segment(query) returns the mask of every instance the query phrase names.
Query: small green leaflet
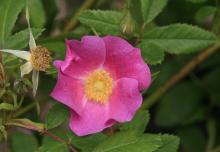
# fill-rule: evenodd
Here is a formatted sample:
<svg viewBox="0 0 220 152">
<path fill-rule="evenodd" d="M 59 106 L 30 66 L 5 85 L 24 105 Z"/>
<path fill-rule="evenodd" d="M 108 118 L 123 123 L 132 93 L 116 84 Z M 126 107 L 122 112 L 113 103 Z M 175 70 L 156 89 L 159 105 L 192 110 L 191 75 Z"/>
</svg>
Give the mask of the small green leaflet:
<svg viewBox="0 0 220 152">
<path fill-rule="evenodd" d="M 147 24 L 151 22 L 163 9 L 166 5 L 168 0 L 130 0 L 129 9 L 131 12 L 134 18 L 140 25 L 145 24 Z"/>
<path fill-rule="evenodd" d="M 28 46 L 29 38 L 29 33 L 28 29 L 26 29 L 21 31 L 17 33 L 16 33 L 8 38 L 5 44 L 5 48 L 21 49 L 22 49 Z M 35 40 L 39 35 L 40 37 L 41 33 L 45 30 L 37 28 L 33 28 L 32 30 Z"/>
<path fill-rule="evenodd" d="M 55 104 L 49 111 L 47 116 L 46 123 L 46 127 L 47 129 L 51 129 L 57 127 L 63 123 L 63 122 L 69 118 L 69 114 L 68 110 L 64 105 L 60 104 Z"/>
<path fill-rule="evenodd" d="M 157 150 L 153 152 L 177 152 L 179 145 L 180 140 L 177 136 L 169 135 L 165 135 L 167 134 L 161 136 L 161 137 L 163 145 Z"/>
<path fill-rule="evenodd" d="M 22 10 L 24 7 L 26 3 L 26 1 L 22 0 L 16 1 L 18 0 L 1 0 L 0 3 L 0 15 L 1 13 L 0 20 L 0 48 L 22 49 L 26 47 L 28 43 L 27 43 L 29 39 L 29 35 L 28 30 L 24 30 L 14 34 L 15 35 L 10 35 L 12 34 L 12 30 L 19 14 Z M 34 37 L 37 38 L 43 31 L 43 29 L 33 29 Z"/>
<path fill-rule="evenodd" d="M 103 142 L 98 145 L 94 150 L 93 152 L 135 152 L 143 152 L 153 152 L 159 148 L 162 144 L 162 142 L 160 136 L 156 135 L 149 134 L 145 134 L 140 136 L 137 136 L 137 133 L 134 131 L 124 131 L 126 132 L 121 132 L 113 135 Z"/>
<path fill-rule="evenodd" d="M 90 10 L 82 13 L 80 17 L 80 21 L 81 23 L 86 25 L 90 27 L 96 29 L 94 30 L 102 35 L 120 35 L 119 25 L 123 16 L 122 13 L 115 11 L 108 11 L 94 10 Z"/>
<path fill-rule="evenodd" d="M 163 61 L 164 57 L 164 53 L 163 49 L 159 47 L 159 46 L 152 43 L 141 43 L 141 45 L 139 46 L 141 49 L 142 55 L 148 64 L 155 65 L 155 64 L 159 64 Z"/>
<path fill-rule="evenodd" d="M 122 124 L 120 127 L 121 130 L 135 130 L 141 133 L 142 134 L 144 132 L 147 125 L 149 121 L 150 117 L 149 112 L 147 111 L 139 110 L 135 115 L 135 116 L 132 121 Z"/>
<path fill-rule="evenodd" d="M 15 23 L 17 19 L 18 14 L 20 13 L 24 6 L 25 2 L 24 0 L 1 0 L 0 3 L 0 37 L 0 48 L 4 48 L 6 41 L 6 40 L 10 35 Z"/>
<path fill-rule="evenodd" d="M 71 139 L 72 143 L 72 145 L 78 149 L 79 149 L 83 152 L 90 152 L 100 143 L 107 139 L 107 136 L 106 135 L 102 133 L 98 133 L 91 135 L 90 135 L 83 137 L 79 137 L 75 135 L 72 132 L 69 137 Z"/>
<path fill-rule="evenodd" d="M 207 21 L 209 17 L 213 16 L 216 10 L 216 7 L 209 5 L 211 6 L 206 6 L 202 7 L 196 12 L 195 17 L 196 22 L 200 23 L 200 24 L 205 22 Z"/>
<path fill-rule="evenodd" d="M 196 52 L 200 51 L 205 48 L 212 44 L 216 42 L 216 36 L 212 33 L 195 26 L 184 24 L 172 24 L 174 25 L 170 25 L 156 28 L 148 32 L 144 33 L 144 35 L 142 41 L 143 45 L 147 45 L 148 43 L 152 43 L 159 46 L 161 48 L 165 51 L 169 53 L 176 54 L 183 54 Z"/>
<path fill-rule="evenodd" d="M 42 28 L 46 22 L 46 15 L 43 4 L 42 5 L 42 0 L 27 0 L 29 11 L 30 16 L 30 20 L 32 27 Z"/>
<path fill-rule="evenodd" d="M 67 145 L 64 143 L 52 143 L 54 144 L 44 145 L 38 148 L 35 152 L 69 152 Z"/>
</svg>

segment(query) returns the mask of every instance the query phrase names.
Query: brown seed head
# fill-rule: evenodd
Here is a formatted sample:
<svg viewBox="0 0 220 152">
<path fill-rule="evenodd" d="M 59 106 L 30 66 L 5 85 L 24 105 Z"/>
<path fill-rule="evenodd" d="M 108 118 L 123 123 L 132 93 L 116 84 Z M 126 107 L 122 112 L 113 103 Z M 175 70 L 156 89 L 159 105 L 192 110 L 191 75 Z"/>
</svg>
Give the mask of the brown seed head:
<svg viewBox="0 0 220 152">
<path fill-rule="evenodd" d="M 36 48 L 31 49 L 31 61 L 33 68 L 39 71 L 44 71 L 50 67 L 50 63 L 51 59 L 50 53 L 47 48 L 41 46 L 37 46 Z"/>
</svg>

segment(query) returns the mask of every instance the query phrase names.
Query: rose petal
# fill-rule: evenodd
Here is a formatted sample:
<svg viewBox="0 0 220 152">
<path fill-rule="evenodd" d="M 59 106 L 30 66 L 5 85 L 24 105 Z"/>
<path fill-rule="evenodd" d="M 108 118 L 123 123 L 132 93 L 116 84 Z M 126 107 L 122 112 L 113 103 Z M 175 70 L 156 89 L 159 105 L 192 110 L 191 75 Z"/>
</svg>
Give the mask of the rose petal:
<svg viewBox="0 0 220 152">
<path fill-rule="evenodd" d="M 73 111 L 71 111 L 70 125 L 69 123 L 69 125 L 71 129 L 76 135 L 81 136 L 87 135 L 99 132 L 108 127 L 112 125 L 113 124 L 105 124 L 105 123 L 107 119 L 107 109 L 106 105 L 96 103 L 92 101 L 87 101 L 83 111 L 80 116 L 78 115 Z"/>
<path fill-rule="evenodd" d="M 21 77 L 25 76 L 24 75 L 28 74 L 33 70 L 33 66 L 32 66 L 31 62 L 26 62 L 26 63 L 20 66 L 21 73 Z"/>
<path fill-rule="evenodd" d="M 62 103 L 74 110 L 76 113 L 80 114 L 83 109 L 84 104 L 83 100 L 84 101 L 83 97 L 84 97 L 83 89 L 83 85 L 81 81 L 77 80 L 65 75 L 60 71 L 58 71 L 58 80 L 56 85 L 54 88 L 54 89 L 51 94 L 52 97 L 61 103 Z"/>
<path fill-rule="evenodd" d="M 106 69 L 110 70 L 113 76 L 116 80 L 125 77 L 129 78 L 133 78 L 137 80 L 139 84 L 139 89 L 141 90 L 145 89 L 149 86 L 151 81 L 151 77 L 150 70 L 148 66 L 144 61 L 141 56 L 140 50 L 137 48 L 132 47 L 128 42 L 118 37 L 110 36 L 105 36 L 104 39 L 106 47 L 106 60 L 104 66 Z"/>
<path fill-rule="evenodd" d="M 75 133 L 79 136 L 82 136 L 90 134 L 99 132 L 106 128 L 111 126 L 117 122 L 123 122 L 130 121 L 133 117 L 138 108 L 141 106 L 142 101 L 142 97 L 138 89 L 138 84 L 137 80 L 128 78 L 125 78 L 118 80 L 115 87 L 112 95 L 109 100 L 109 103 L 105 104 L 99 104 L 92 101 L 87 101 L 83 111 L 80 116 L 73 111 L 71 112 L 70 127 L 74 133 Z"/>
<path fill-rule="evenodd" d="M 67 55 L 64 64 L 61 66 L 62 72 L 71 77 L 76 78 L 80 78 L 92 71 L 101 67 L 102 67 L 105 60 L 106 52 L 104 41 L 100 37 L 94 36 L 84 36 L 81 41 L 81 42 L 74 40 L 68 40 L 67 43 Z"/>
<path fill-rule="evenodd" d="M 109 119 L 112 119 L 118 122 L 123 122 L 130 121 L 133 117 L 138 108 L 141 106 L 142 102 L 142 96 L 138 88 L 138 81 L 134 79 L 128 78 L 122 78 L 117 81 L 112 94 L 109 100 L 109 113 L 108 115 Z"/>
</svg>

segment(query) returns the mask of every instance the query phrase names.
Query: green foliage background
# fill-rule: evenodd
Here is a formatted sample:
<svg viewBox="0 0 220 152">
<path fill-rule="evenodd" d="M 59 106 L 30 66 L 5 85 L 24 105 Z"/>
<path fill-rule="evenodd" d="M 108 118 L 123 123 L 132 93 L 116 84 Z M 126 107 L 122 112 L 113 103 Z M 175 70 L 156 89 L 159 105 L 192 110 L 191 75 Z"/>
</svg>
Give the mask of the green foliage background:
<svg viewBox="0 0 220 152">
<path fill-rule="evenodd" d="M 40 75 L 40 82 L 37 97 L 33 98 L 31 94 L 32 85 L 30 76 L 21 79 L 19 68 L 22 63 L 20 59 L 3 53 L 0 59 L 0 100 L 0 152 L 69 152 L 73 146 L 78 152 L 194 152 L 220 152 L 220 146 L 220 52 L 218 52 L 220 44 L 220 0 L 83 0 L 56 0 L 0 0 L 0 49 L 20 49 L 27 50 L 29 35 L 25 19 L 25 6 L 29 7 L 32 30 L 38 44 L 48 48 L 51 52 L 54 59 L 63 59 L 65 54 L 65 39 L 80 39 L 84 35 L 114 35 L 122 37 L 141 49 L 143 58 L 150 65 L 153 76 L 153 81 L 149 90 L 143 92 L 144 102 L 143 107 L 137 113 L 131 122 L 116 125 L 110 130 L 84 137 L 78 137 L 71 132 L 68 127 L 69 112 L 66 107 L 55 102 L 49 95 L 56 81 L 56 72 L 53 67 Z M 148 100 L 160 88 L 174 75 L 190 61 L 195 60 L 195 56 L 216 45 L 214 54 L 198 65 L 180 81 L 165 91 L 149 105 Z M 62 141 L 53 140 L 54 136 Z M 35 127 L 30 128 L 27 123 Z M 2 72 L 3 66 L 6 71 Z"/>
</svg>

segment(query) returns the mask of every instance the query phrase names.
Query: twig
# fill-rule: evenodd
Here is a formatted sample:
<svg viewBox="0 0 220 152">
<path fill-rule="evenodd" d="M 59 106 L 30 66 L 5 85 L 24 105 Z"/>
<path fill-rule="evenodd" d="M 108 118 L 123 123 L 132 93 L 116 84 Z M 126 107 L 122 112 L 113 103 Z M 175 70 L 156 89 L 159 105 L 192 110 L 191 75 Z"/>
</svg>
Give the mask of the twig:
<svg viewBox="0 0 220 152">
<path fill-rule="evenodd" d="M 46 129 L 44 132 L 43 130 L 43 134 L 44 134 L 59 142 L 64 143 L 67 145 L 68 145 L 68 146 L 72 152 L 77 152 L 77 150 L 68 142 L 67 142 L 63 139 L 58 136 L 55 135 L 50 132 L 49 133 Z"/>
<path fill-rule="evenodd" d="M 168 80 L 165 84 L 158 88 L 155 92 L 145 99 L 143 104 L 141 108 L 144 109 L 146 109 L 150 107 L 158 101 L 164 94 L 166 92 L 171 88 L 177 83 L 180 81 L 186 76 L 193 70 L 197 67 L 196 66 L 200 64 L 204 61 L 210 56 L 219 50 L 220 46 L 220 42 L 217 42 L 212 46 L 208 48 L 199 54 L 195 57 L 175 75 Z"/>
<path fill-rule="evenodd" d="M 52 138 L 53 139 L 61 143 L 63 143 L 67 145 L 72 152 L 77 152 L 77 150 L 73 147 L 71 143 L 68 142 L 56 135 L 37 125 L 30 124 L 27 120 L 25 123 L 25 126 L 24 124 L 18 125 L 19 121 L 15 122 L 17 123 L 4 123 L 5 126 L 14 126 L 21 127 L 31 130 L 36 131 L 42 134 Z"/>
<path fill-rule="evenodd" d="M 64 28 L 64 32 L 67 32 L 75 28 L 78 23 L 78 20 L 81 13 L 85 10 L 91 7 L 96 0 L 85 0 L 85 1 L 81 6 L 77 12 L 75 14 L 66 25 Z"/>
</svg>

